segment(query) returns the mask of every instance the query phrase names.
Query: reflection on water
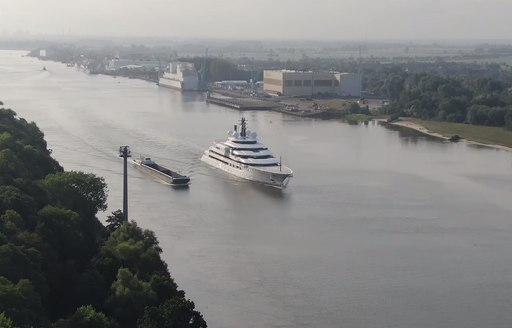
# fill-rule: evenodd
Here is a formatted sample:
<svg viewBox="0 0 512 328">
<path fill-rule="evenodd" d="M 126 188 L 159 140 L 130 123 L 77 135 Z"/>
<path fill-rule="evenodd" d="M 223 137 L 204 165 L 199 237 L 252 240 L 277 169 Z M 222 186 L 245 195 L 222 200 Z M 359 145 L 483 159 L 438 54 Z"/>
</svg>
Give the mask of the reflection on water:
<svg viewBox="0 0 512 328">
<path fill-rule="evenodd" d="M 174 190 L 178 192 L 189 192 L 189 190 L 190 186 L 188 185 L 184 186 L 170 185 L 170 187 Z"/>
<path fill-rule="evenodd" d="M 165 166 L 192 177 L 189 189 L 174 190 L 129 167 L 130 215 L 143 227 L 156 232 L 173 276 L 213 327 L 339 327 L 341 322 L 348 327 L 448 327 L 452 328 L 507 327 L 512 321 L 512 252 L 511 153 L 457 143 L 446 143 L 408 129 L 371 123 L 350 125 L 338 120 L 322 120 L 294 117 L 272 112 L 241 112 L 205 103 L 202 94 L 174 92 L 143 81 L 88 75 L 58 63 L 44 62 L 49 71 L 42 73 L 40 61 L 21 57 L 19 52 L 0 52 L 0 87 L 2 100 L 29 121 L 36 121 L 43 131 L 53 154 L 67 170 L 82 170 L 104 176 L 109 186 L 109 210 L 120 208 L 122 203 L 122 163 L 116 155 L 119 145 L 130 145 L 133 152 L 150 156 Z M 213 141 L 225 138 L 227 132 L 242 115 L 248 118 L 250 130 L 257 131 L 262 141 L 295 172 L 285 191 L 244 181 L 211 168 L 200 161 L 201 154 Z"/>
</svg>

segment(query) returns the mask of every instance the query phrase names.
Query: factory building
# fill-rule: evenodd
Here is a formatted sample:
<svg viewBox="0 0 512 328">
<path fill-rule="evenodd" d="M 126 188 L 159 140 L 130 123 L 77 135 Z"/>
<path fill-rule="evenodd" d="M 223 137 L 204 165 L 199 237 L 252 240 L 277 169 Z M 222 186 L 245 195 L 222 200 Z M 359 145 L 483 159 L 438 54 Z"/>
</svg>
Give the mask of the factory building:
<svg viewBox="0 0 512 328">
<path fill-rule="evenodd" d="M 304 96 L 327 95 L 335 95 L 347 97 L 360 97 L 361 93 L 361 78 L 359 74 L 348 73 L 330 72 L 295 71 L 289 70 L 264 70 L 264 91 L 270 94 L 289 96 Z"/>
<path fill-rule="evenodd" d="M 339 87 L 336 93 L 340 96 L 345 97 L 360 97 L 362 89 L 362 79 L 360 74 L 350 73 L 335 73 L 336 78 L 339 82 Z"/>
</svg>

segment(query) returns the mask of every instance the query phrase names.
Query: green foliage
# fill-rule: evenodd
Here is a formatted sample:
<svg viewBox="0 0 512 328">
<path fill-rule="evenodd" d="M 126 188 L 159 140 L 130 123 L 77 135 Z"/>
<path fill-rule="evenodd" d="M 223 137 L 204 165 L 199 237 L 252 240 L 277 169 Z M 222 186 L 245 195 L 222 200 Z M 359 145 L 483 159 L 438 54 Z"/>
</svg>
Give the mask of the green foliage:
<svg viewBox="0 0 512 328">
<path fill-rule="evenodd" d="M 502 128 L 469 124 L 438 121 L 412 119 L 407 119 L 422 126 L 423 126 L 430 131 L 438 133 L 445 136 L 449 136 L 458 135 L 462 138 L 474 141 L 488 144 L 503 145 L 508 147 L 512 147 L 512 132 Z"/>
<path fill-rule="evenodd" d="M 224 59 L 215 58 L 210 60 L 209 67 L 209 81 L 236 80 L 250 80 L 250 72 L 239 70 L 236 64 Z"/>
<path fill-rule="evenodd" d="M 20 160 L 13 150 L 9 149 L 4 149 L 0 151 L 0 171 L 2 176 L 3 184 L 12 184 L 13 180 L 17 177 L 28 177 L 28 171 L 24 164 Z"/>
<path fill-rule="evenodd" d="M 509 110 L 505 115 L 504 119 L 505 121 L 505 125 L 506 129 L 511 130 L 512 132 L 512 110 Z"/>
<path fill-rule="evenodd" d="M 32 282 L 36 290 L 40 295 L 45 296 L 48 292 L 48 288 L 44 277 L 41 271 L 42 259 L 41 254 L 35 249 L 16 245 L 9 243 L 0 246 L 0 275 L 8 279 L 13 282 L 15 282 L 21 279 L 27 279 Z"/>
<path fill-rule="evenodd" d="M 467 118 L 467 122 L 473 124 L 478 125 L 501 126 L 506 126 L 506 116 L 512 109 L 506 108 L 494 107 L 490 107 L 483 105 L 472 105 L 468 111 Z"/>
<path fill-rule="evenodd" d="M 5 315 L 5 313 L 1 312 L 0 315 L 0 328 L 14 328 L 12 320 Z"/>
<path fill-rule="evenodd" d="M 27 215 L 35 210 L 35 205 L 34 200 L 31 196 L 24 193 L 19 189 L 13 186 L 7 185 L 0 185 L 0 214 L 10 209 L 14 211 L 23 215 Z"/>
<path fill-rule="evenodd" d="M 10 157 L 4 153 L 3 160 L 8 160 L 13 159 L 18 161 L 16 164 L 20 165 L 16 171 L 11 168 L 9 173 L 14 173 L 23 174 L 25 178 L 36 179 L 40 179 L 48 174 L 62 171 L 62 167 L 50 156 L 51 152 L 46 148 L 47 146 L 43 133 L 39 130 L 35 123 L 29 123 L 22 119 L 17 118 L 16 113 L 9 109 L 0 108 L 0 152 L 7 149 L 18 154 L 15 158 Z M 10 165 L 10 162 L 4 163 L 0 159 L 0 176 L 3 176 L 3 168 Z M 30 165 L 30 170 L 24 165 L 20 164 L 19 160 L 23 160 L 23 164 Z M 19 177 L 19 174 L 14 177 Z"/>
<path fill-rule="evenodd" d="M 98 260 L 98 266 L 106 276 L 112 279 L 117 273 L 119 268 L 123 267 L 128 268 L 133 272 L 144 279 L 148 279 L 152 273 L 159 272 L 166 272 L 167 268 L 165 264 L 160 258 L 161 249 L 158 245 L 158 242 L 153 232 L 139 228 L 133 220 L 132 222 L 123 224 L 109 236 L 101 250 Z"/>
<path fill-rule="evenodd" d="M 355 102 L 351 102 L 348 107 L 347 109 L 349 113 L 356 114 L 361 112 L 361 107 Z"/>
<path fill-rule="evenodd" d="M 355 123 L 353 124 L 363 123 L 367 124 L 368 122 L 372 120 L 372 116 L 366 115 L 367 114 L 362 114 L 358 113 L 360 114 L 351 114 L 347 115 L 343 118 L 349 122 L 347 123 Z"/>
<path fill-rule="evenodd" d="M 387 81 L 386 82 L 385 87 L 388 95 L 392 102 L 393 101 L 398 101 L 400 97 L 400 95 L 404 88 L 404 81 L 403 77 L 399 76 L 393 76 Z"/>
<path fill-rule="evenodd" d="M 387 122 L 393 122 L 399 120 L 400 116 L 400 113 L 394 113 L 392 114 L 391 114 L 389 118 L 388 117 Z"/>
<path fill-rule="evenodd" d="M 154 233 L 140 228 L 133 222 L 127 223 L 122 220 L 122 211 L 116 211 L 108 218 L 108 231 L 96 217 L 97 212 L 106 209 L 107 190 L 104 179 L 91 174 L 80 172 L 63 172 L 59 164 L 51 158 L 42 134 L 35 124 L 17 118 L 13 111 L 0 108 L 0 327 L 48 327 L 53 320 L 53 328 L 98 327 L 134 327 L 138 319 L 142 318 L 146 307 L 156 308 L 171 298 L 184 301 L 184 292 L 179 291 L 160 256 L 161 251 Z"/>
<path fill-rule="evenodd" d="M 205 328 L 207 325 L 201 314 L 194 310 L 195 306 L 193 302 L 180 297 L 176 297 L 168 300 L 164 303 L 157 307 L 152 307 L 146 308 L 143 318 L 139 320 L 137 328 L 151 328 L 155 327 L 164 328 L 184 327 L 195 328 Z"/>
<path fill-rule="evenodd" d="M 22 230 L 23 226 L 23 220 L 21 216 L 15 211 L 11 209 L 7 209 L 4 214 L 5 215 L 0 216 L 0 231 L 1 231 L 8 235 L 14 235 L 18 233 Z"/>
<path fill-rule="evenodd" d="M 436 120 L 452 122 L 465 122 L 478 125 L 501 126 L 506 126 L 505 116 L 512 106 L 512 98 L 504 82 L 490 79 L 477 79 L 444 77 L 432 74 L 404 74 L 389 77 L 383 86 L 387 96 L 391 100 L 391 104 L 383 109 L 383 113 L 401 112 L 405 116 L 430 120 Z"/>
<path fill-rule="evenodd" d="M 150 278 L 150 284 L 153 291 L 155 291 L 160 302 L 162 302 L 172 297 L 177 296 L 184 297 L 185 295 L 183 291 L 178 291 L 176 284 L 168 272 L 162 272 L 158 273 L 153 273 Z"/>
<path fill-rule="evenodd" d="M 0 311 L 4 312 L 12 321 L 16 325 L 22 327 L 43 327 L 48 325 L 48 321 L 46 320 L 43 307 L 39 296 L 34 290 L 30 281 L 26 279 L 22 279 L 15 284 L 5 278 L 0 276 Z"/>
<path fill-rule="evenodd" d="M 83 249 L 85 241 L 85 237 L 83 232 L 80 228 L 80 219 L 78 214 L 70 210 L 55 207 L 48 205 L 38 212 L 40 219 L 36 231 L 49 246 L 57 253 L 59 258 L 64 261 L 76 257 L 83 258 L 85 254 Z"/>
<path fill-rule="evenodd" d="M 71 208 L 87 217 L 94 217 L 99 210 L 105 210 L 107 207 L 106 201 L 107 197 L 107 187 L 103 178 L 96 176 L 92 174 L 74 171 L 68 171 L 49 175 L 42 181 L 48 193 L 50 203 L 63 208 Z"/>
<path fill-rule="evenodd" d="M 115 321 L 106 316 L 104 313 L 96 311 L 93 306 L 89 305 L 79 307 L 73 315 L 69 319 L 65 320 L 61 320 L 53 326 L 56 328 L 117 328 L 118 326 Z"/>
<path fill-rule="evenodd" d="M 106 304 L 113 316 L 124 327 L 135 327 L 136 320 L 143 315 L 145 307 L 149 306 L 153 306 L 157 304 L 157 295 L 151 288 L 150 283 L 140 280 L 137 276 L 132 274 L 127 268 L 119 268 L 116 281 L 112 285 L 112 295 L 107 299 Z"/>
<path fill-rule="evenodd" d="M 108 216 L 107 221 L 106 219 L 107 224 L 106 228 L 110 233 L 114 231 L 118 228 L 124 223 L 124 218 L 123 213 L 121 210 L 117 210 L 113 212 L 112 213 L 112 214 Z"/>
</svg>

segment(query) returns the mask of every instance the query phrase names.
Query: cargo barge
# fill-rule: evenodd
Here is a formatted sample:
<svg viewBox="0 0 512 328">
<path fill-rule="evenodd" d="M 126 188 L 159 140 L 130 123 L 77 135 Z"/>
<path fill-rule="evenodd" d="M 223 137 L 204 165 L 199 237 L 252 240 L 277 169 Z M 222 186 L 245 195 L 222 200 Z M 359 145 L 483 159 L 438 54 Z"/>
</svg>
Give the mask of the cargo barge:
<svg viewBox="0 0 512 328">
<path fill-rule="evenodd" d="M 145 157 L 138 160 L 132 160 L 133 165 L 146 173 L 167 183 L 173 186 L 179 187 L 182 186 L 184 187 L 190 185 L 190 177 L 182 175 L 176 172 L 155 163 L 150 157 Z"/>
</svg>

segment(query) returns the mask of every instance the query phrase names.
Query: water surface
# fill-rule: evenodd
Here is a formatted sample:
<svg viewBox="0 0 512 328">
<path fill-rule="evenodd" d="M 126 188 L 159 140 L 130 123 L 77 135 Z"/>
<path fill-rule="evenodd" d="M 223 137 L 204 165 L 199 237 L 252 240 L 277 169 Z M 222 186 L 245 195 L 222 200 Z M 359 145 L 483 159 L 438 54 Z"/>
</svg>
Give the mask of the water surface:
<svg viewBox="0 0 512 328">
<path fill-rule="evenodd" d="M 130 217 L 143 227 L 156 231 L 172 275 L 204 315 L 210 327 L 461 327 L 509 327 L 512 323 L 512 158 L 511 152 L 442 142 L 402 129 L 389 129 L 377 124 L 351 125 L 341 122 L 298 118 L 272 112 L 243 112 L 206 104 L 201 94 L 182 94 L 144 81 L 89 75 L 59 63 L 43 62 L 23 56 L 24 52 L 0 51 L 0 99 L 27 120 L 36 122 L 43 131 L 55 158 L 68 170 L 81 170 L 103 176 L 109 185 L 109 211 L 122 207 L 122 161 L 116 156 L 119 145 L 130 145 L 134 154 L 146 155 L 193 178 L 187 190 L 174 190 L 133 168 L 129 170 Z M 199 159 L 203 151 L 215 140 L 222 140 L 242 114 L 248 119 L 249 129 L 257 131 L 261 140 L 294 171 L 294 177 L 284 192 L 238 180 L 203 164 Z"/>
</svg>

